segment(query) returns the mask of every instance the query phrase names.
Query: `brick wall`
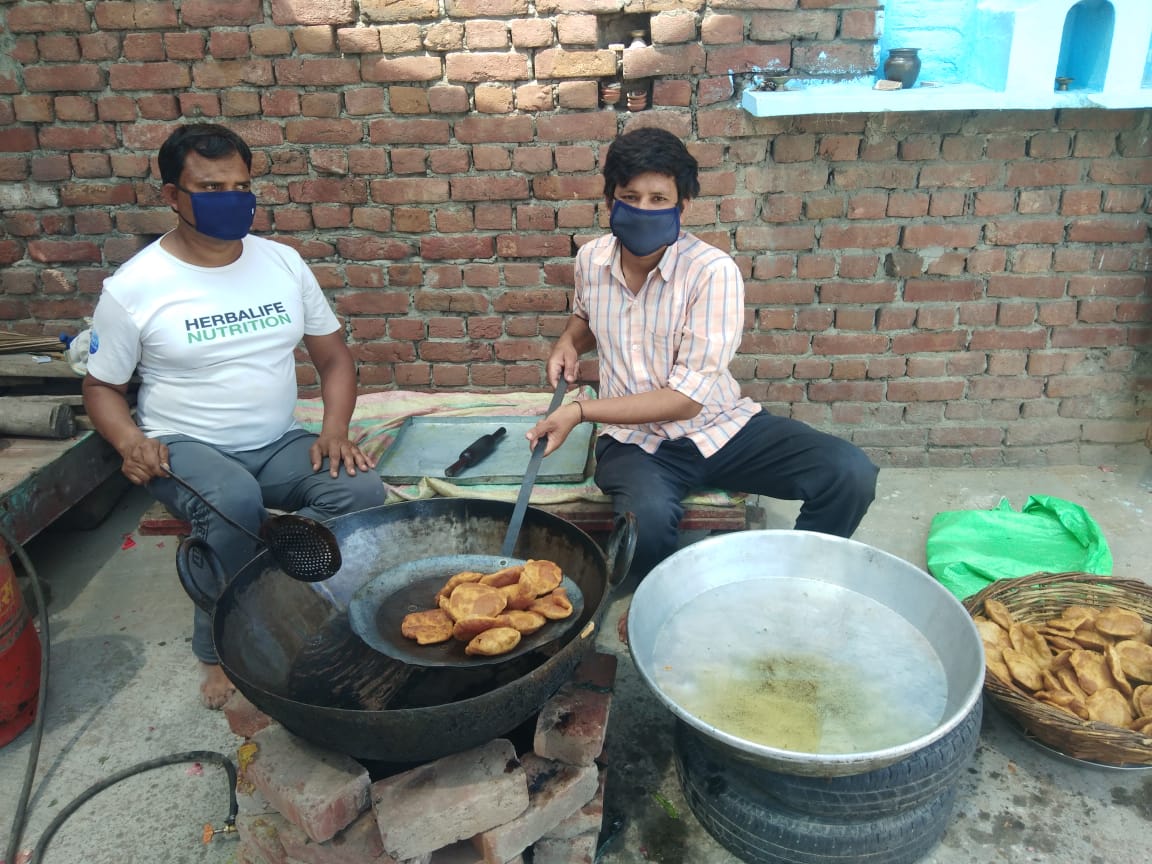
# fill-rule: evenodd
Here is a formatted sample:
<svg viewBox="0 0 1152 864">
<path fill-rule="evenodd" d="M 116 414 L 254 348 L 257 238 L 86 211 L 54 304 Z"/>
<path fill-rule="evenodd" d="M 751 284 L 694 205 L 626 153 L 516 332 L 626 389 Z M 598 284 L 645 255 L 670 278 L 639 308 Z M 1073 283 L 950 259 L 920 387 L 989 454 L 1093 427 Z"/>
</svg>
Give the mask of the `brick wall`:
<svg viewBox="0 0 1152 864">
<path fill-rule="evenodd" d="M 1064 464 L 1147 458 L 1141 442 L 1151 411 L 1149 350 L 1152 111 L 1052 110 L 820 116 L 756 120 L 738 106 L 738 91 L 753 66 L 833 79 L 874 68 L 877 0 L 434 0 L 183 0 L 179 2 L 0 2 L 0 327 L 31 332 L 74 330 L 92 307 L 104 277 L 173 221 L 159 200 L 153 156 L 174 123 L 187 118 L 224 122 L 241 132 L 256 149 L 258 230 L 294 246 L 308 259 L 345 322 L 364 388 L 513 389 L 545 387 L 542 362 L 565 320 L 574 248 L 605 229 L 598 165 L 615 134 L 642 124 L 660 125 L 685 139 L 701 164 L 703 193 L 686 211 L 688 228 L 736 256 L 748 280 L 746 335 L 735 368 L 749 396 L 851 439 L 888 465 Z M 600 106 L 597 87 L 617 70 L 613 43 L 642 28 L 651 47 L 623 51 L 622 73 L 650 91 L 652 109 L 635 113 Z M 315 384 L 310 368 L 301 367 L 301 387 Z"/>
</svg>

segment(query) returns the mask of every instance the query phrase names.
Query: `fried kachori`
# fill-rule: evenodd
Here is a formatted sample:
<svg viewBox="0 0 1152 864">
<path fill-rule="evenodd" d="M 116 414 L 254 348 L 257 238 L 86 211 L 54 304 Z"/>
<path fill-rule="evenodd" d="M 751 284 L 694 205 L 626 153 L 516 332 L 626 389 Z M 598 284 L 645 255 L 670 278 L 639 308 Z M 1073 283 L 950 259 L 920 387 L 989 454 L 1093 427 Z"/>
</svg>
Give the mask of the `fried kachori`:
<svg viewBox="0 0 1152 864">
<path fill-rule="evenodd" d="M 519 631 L 511 627 L 494 627 L 480 633 L 471 640 L 465 648 L 465 654 L 473 655 L 493 656 L 509 652 L 520 642 L 522 635 Z"/>
<path fill-rule="evenodd" d="M 990 619 L 1001 627 L 1006 631 L 1009 631 L 1015 620 L 1009 611 L 1006 605 L 996 600 L 990 599 L 985 602 L 985 613 Z"/>
<path fill-rule="evenodd" d="M 402 635 L 409 639 L 413 639 L 420 645 L 436 644 L 448 641 L 453 636 L 453 621 L 441 608 L 409 613 L 402 621 L 401 628 Z"/>
<path fill-rule="evenodd" d="M 1135 612 L 1116 605 L 1098 608 L 1076 604 L 1066 606 L 1058 615 L 1032 624 L 1016 618 L 1003 603 L 989 598 L 984 604 L 983 615 L 972 616 L 983 644 L 987 671 L 1007 686 L 1032 697 L 1036 702 L 1080 719 L 1152 735 L 1152 645 L 1148 642 L 1152 625 Z"/>
<path fill-rule="evenodd" d="M 448 597 L 445 611 L 457 622 L 463 619 L 477 617 L 494 617 L 502 612 L 506 605 L 506 598 L 498 588 L 473 582 L 469 582 L 457 586 Z"/>
<path fill-rule="evenodd" d="M 1111 606 L 1100 611 L 1094 622 L 1095 630 L 1102 634 L 1122 639 L 1131 638 L 1138 635 L 1142 632 L 1144 623 L 1140 616 L 1133 612 L 1119 607 Z"/>
<path fill-rule="evenodd" d="M 505 626 L 512 627 L 517 630 L 523 635 L 532 635 L 546 624 L 548 619 L 538 613 L 525 610 L 511 610 L 505 612 L 497 619 L 501 622 L 499 626 Z"/>
<path fill-rule="evenodd" d="M 528 559 L 524 565 L 522 578 L 531 583 L 536 596 L 548 594 L 560 586 L 562 579 L 562 573 L 558 565 L 548 560 Z"/>
<path fill-rule="evenodd" d="M 1126 698 L 1120 691 L 1110 688 L 1104 688 L 1089 696 L 1085 703 L 1090 719 L 1096 721 L 1123 728 L 1127 728 L 1134 719 L 1132 710 Z"/>
<path fill-rule="evenodd" d="M 573 612 L 573 607 L 564 588 L 560 586 L 548 594 L 540 597 L 529 607 L 530 611 L 537 612 L 547 619 L 552 620 L 561 620 L 570 616 Z"/>
<path fill-rule="evenodd" d="M 452 575 L 434 595 L 435 608 L 411 613 L 402 620 L 401 634 L 421 645 L 442 643 L 454 638 L 466 643 L 465 654 L 494 656 L 512 651 L 524 637 L 539 630 L 551 620 L 560 620 L 571 616 L 574 610 L 562 584 L 563 574 L 556 562 L 540 559 L 531 560 L 489 573 L 466 571 Z"/>
<path fill-rule="evenodd" d="M 1132 640 L 1123 640 L 1115 645 L 1114 649 L 1125 674 L 1129 677 L 1144 682 L 1152 682 L 1152 646 Z"/>
<path fill-rule="evenodd" d="M 494 572 L 481 577 L 480 582 L 483 584 L 499 588 L 515 584 L 520 581 L 524 571 L 524 565 L 514 565 Z"/>
<path fill-rule="evenodd" d="M 441 598 L 447 598 L 458 585 L 473 582 L 478 582 L 485 574 L 479 572 L 465 571 L 456 574 L 449 579 L 447 583 L 439 590 L 435 596 L 435 600 L 438 604 Z"/>
</svg>

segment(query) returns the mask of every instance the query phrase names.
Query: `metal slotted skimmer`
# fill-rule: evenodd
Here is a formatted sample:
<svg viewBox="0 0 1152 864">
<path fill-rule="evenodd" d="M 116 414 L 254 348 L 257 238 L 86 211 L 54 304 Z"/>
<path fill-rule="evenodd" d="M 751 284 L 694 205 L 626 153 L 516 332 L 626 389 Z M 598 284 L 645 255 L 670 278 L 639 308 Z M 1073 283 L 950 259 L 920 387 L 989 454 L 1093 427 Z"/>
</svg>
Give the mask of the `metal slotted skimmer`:
<svg viewBox="0 0 1152 864">
<path fill-rule="evenodd" d="M 196 497 L 223 520 L 267 549 L 279 567 L 290 577 L 303 582 L 318 582 L 330 578 L 340 569 L 342 562 L 339 546 L 334 534 L 323 524 L 311 518 L 292 514 L 287 514 L 271 517 L 262 524 L 258 536 L 223 513 L 200 492 L 172 471 L 167 465 L 163 467 L 172 479 Z"/>
</svg>

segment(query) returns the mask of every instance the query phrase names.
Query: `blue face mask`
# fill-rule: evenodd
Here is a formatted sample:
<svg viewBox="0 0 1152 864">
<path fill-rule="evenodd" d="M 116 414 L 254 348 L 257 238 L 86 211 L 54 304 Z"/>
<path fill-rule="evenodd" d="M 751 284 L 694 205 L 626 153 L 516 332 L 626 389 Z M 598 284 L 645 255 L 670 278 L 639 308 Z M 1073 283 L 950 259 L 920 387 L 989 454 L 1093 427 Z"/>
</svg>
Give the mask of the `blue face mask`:
<svg viewBox="0 0 1152 864">
<path fill-rule="evenodd" d="M 639 257 L 644 257 L 675 242 L 680 232 L 680 207 L 655 210 L 648 210 L 637 208 L 618 200 L 613 202 L 610 217 L 610 226 L 612 233 L 629 252 Z"/>
<path fill-rule="evenodd" d="M 178 187 L 189 195 L 195 220 L 194 228 L 200 233 L 213 238 L 223 240 L 239 240 L 248 234 L 254 221 L 256 197 L 249 191 L 193 192 Z"/>
</svg>

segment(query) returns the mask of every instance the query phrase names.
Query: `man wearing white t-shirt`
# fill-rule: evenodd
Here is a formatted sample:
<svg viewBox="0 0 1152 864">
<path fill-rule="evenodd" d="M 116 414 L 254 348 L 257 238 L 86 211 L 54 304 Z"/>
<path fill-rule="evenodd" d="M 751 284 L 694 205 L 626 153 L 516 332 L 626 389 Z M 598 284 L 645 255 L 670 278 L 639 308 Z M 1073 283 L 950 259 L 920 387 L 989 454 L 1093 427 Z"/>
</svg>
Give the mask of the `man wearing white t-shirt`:
<svg viewBox="0 0 1152 864">
<path fill-rule="evenodd" d="M 349 438 L 349 423 L 356 401 L 355 367 L 338 322 L 311 271 L 294 249 L 249 234 L 257 202 L 251 190 L 251 150 L 237 134 L 216 124 L 187 124 L 175 130 L 158 152 L 163 198 L 179 217 L 175 228 L 126 262 L 105 283 L 94 316 L 83 399 L 96 428 L 122 455 L 124 475 L 191 523 L 194 535 L 207 541 L 219 558 L 225 574 L 232 576 L 260 550 L 254 541 L 232 527 L 166 475 L 168 466 L 237 522 L 257 533 L 270 507 L 321 520 L 384 503 L 383 486 L 370 459 Z M 196 610 L 192 643 L 202 669 L 201 697 L 208 707 L 220 707 L 234 688 L 217 663 L 208 613 Z M 319 375 L 324 411 L 319 436 L 300 428 L 293 417 L 297 394 L 294 350 L 301 340 Z M 127 384 L 135 372 L 141 379 L 135 420 L 126 398 Z"/>
</svg>

